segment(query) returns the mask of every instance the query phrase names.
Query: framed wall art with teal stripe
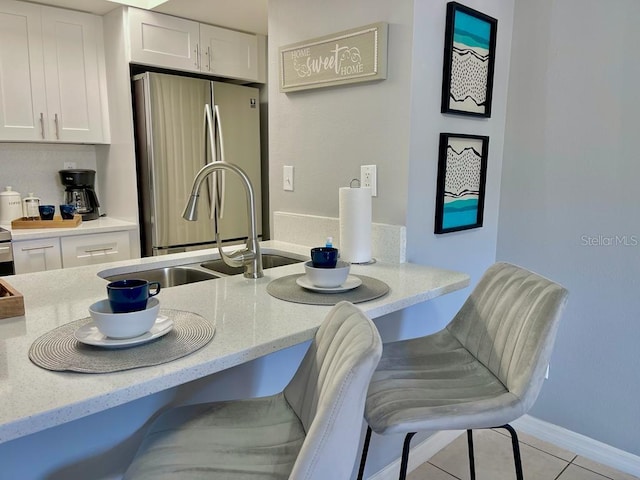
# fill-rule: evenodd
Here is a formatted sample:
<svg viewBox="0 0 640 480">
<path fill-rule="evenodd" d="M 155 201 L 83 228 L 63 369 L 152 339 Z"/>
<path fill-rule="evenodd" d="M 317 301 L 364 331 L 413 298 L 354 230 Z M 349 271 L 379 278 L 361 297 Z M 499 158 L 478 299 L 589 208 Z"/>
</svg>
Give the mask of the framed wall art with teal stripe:
<svg viewBox="0 0 640 480">
<path fill-rule="evenodd" d="M 438 167 L 435 221 L 435 233 L 440 234 L 481 227 L 483 223 L 483 214 L 485 194 L 489 137 L 463 134 L 441 133 L 440 137 Z"/>
<path fill-rule="evenodd" d="M 441 112 L 481 117 L 491 117 L 491 110 L 497 29 L 497 20 L 480 12 L 456 2 L 448 2 L 447 7 L 447 15 L 446 19 Z"/>
</svg>

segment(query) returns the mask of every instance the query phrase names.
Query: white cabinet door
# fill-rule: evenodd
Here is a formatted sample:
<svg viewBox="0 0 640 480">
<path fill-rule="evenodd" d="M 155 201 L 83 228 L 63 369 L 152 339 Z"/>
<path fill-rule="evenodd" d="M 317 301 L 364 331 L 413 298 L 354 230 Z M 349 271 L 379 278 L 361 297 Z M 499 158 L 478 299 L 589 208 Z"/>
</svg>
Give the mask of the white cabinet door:
<svg viewBox="0 0 640 480">
<path fill-rule="evenodd" d="M 105 139 L 103 134 L 102 105 L 106 103 L 106 99 L 101 97 L 99 59 L 102 42 L 102 25 L 100 17 L 93 15 L 53 8 L 42 7 L 42 28 L 47 101 L 49 137 L 55 140 L 70 142 L 102 143 Z"/>
<path fill-rule="evenodd" d="M 199 71 L 199 24 L 193 21 L 133 8 L 128 8 L 130 44 L 130 62 L 189 71 Z"/>
<path fill-rule="evenodd" d="M 131 257 L 128 231 L 113 232 L 61 237 L 62 264 L 64 268 L 102 263 L 130 259 Z"/>
<path fill-rule="evenodd" d="M 108 128 L 105 122 L 107 106 L 102 37 L 102 18 L 94 15 L 9 0 L 0 0 L 0 141 L 27 141 L 93 143 L 105 143 L 109 141 Z"/>
<path fill-rule="evenodd" d="M 202 52 L 202 71 L 214 75 L 223 77 L 253 81 L 258 81 L 258 45 L 257 36 L 213 26 L 200 24 L 200 41 Z"/>
<path fill-rule="evenodd" d="M 5 0 L 0 0 L 0 140 L 13 141 L 33 141 L 44 140 L 46 135 L 45 130 L 46 102 L 42 54 L 41 23 L 40 7 L 34 4 Z"/>
<path fill-rule="evenodd" d="M 12 242 L 14 261 L 14 266 L 16 274 L 35 272 L 62 268 L 60 249 L 60 238 L 47 238 L 45 239 L 18 241 Z"/>
</svg>

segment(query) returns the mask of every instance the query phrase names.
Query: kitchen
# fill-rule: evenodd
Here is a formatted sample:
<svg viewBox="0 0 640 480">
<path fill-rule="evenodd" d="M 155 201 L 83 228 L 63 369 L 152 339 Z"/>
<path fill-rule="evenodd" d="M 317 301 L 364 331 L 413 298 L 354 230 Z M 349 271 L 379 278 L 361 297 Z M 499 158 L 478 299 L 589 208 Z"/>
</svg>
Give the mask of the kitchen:
<svg viewBox="0 0 640 480">
<path fill-rule="evenodd" d="M 587 207 L 575 205 L 573 221 L 564 224 L 545 217 L 540 208 L 543 197 L 566 203 L 565 179 L 582 170 L 576 154 L 561 148 L 561 140 L 544 129 L 551 119 L 554 130 L 575 137 L 579 134 L 570 127 L 576 119 L 565 119 L 581 103 L 559 95 L 567 89 L 546 90 L 546 81 L 571 80 L 561 75 L 557 61 L 546 51 L 546 42 L 569 49 L 552 18 L 577 30 L 571 11 L 584 9 L 579 3 L 527 5 L 523 2 L 468 2 L 472 6 L 500 18 L 495 117 L 490 121 L 465 121 L 441 116 L 438 105 L 444 4 L 375 2 L 375 9 L 357 2 L 329 4 L 326 8 L 307 2 L 271 1 L 270 6 L 269 125 L 271 210 L 329 218 L 337 215 L 337 188 L 358 175 L 360 164 L 378 164 L 380 196 L 373 201 L 374 222 L 407 226 L 407 256 L 412 262 L 442 266 L 470 273 L 473 281 L 497 257 L 537 268 L 567 284 L 572 294 L 552 365 L 550 377 L 533 415 L 636 455 L 637 434 L 627 420 L 637 417 L 637 383 L 619 382 L 634 377 L 630 366 L 637 355 L 632 339 L 639 337 L 631 317 L 639 309 L 630 289 L 639 264 L 633 249 L 582 249 L 579 240 L 582 234 L 637 233 L 637 223 L 626 224 L 623 219 L 636 218 L 630 205 L 606 193 L 629 191 L 631 179 L 637 177 L 637 167 L 624 163 L 624 149 L 632 150 L 633 100 L 620 110 L 625 122 L 617 122 L 613 105 L 599 105 L 612 120 L 602 126 L 590 110 L 581 115 L 577 124 L 588 137 L 583 143 L 597 148 L 580 152 L 598 172 L 593 178 L 582 172 L 580 186 L 597 193 L 598 203 Z M 277 69 L 276 50 L 281 45 L 382 20 L 391 23 L 389 77 L 379 84 L 286 95 L 278 93 L 274 76 Z M 437 131 L 471 131 L 491 135 L 492 145 L 489 173 L 484 228 L 462 234 L 434 236 L 430 227 L 434 193 L 435 157 Z M 399 334 L 413 335 L 442 326 L 461 302 L 464 292 L 404 310 L 397 318 Z M 612 52 L 636 42 L 616 44 L 615 27 L 637 17 L 637 6 L 627 1 L 614 8 L 594 1 L 583 12 L 606 37 Z M 595 75 L 585 89 L 611 88 L 611 97 L 633 99 L 630 88 L 623 70 L 611 79 Z M 567 73 L 577 75 L 585 69 L 614 73 L 611 55 L 599 55 L 596 69 L 575 48 L 561 57 L 574 59 Z M 514 42 L 529 36 L 546 40 L 530 47 L 537 77 L 508 53 L 524 45 L 511 42 L 514 11 Z M 593 156 L 616 138 L 617 168 L 604 168 Z M 280 191 L 282 165 L 296 166 L 295 192 Z M 126 219 L 126 200 L 100 193 L 102 201 L 109 202 L 109 210 Z M 125 131 L 107 149 L 129 155 L 125 142 L 130 133 Z M 587 401 L 567 391 L 566 382 L 574 382 L 576 392 L 586 392 Z M 539 143 L 529 144 L 522 132 L 529 132 Z M 105 147 L 97 147 L 96 161 L 103 160 Z M 117 160 L 110 159 L 106 170 L 118 170 Z M 557 243 L 549 245 L 548 232 L 555 232 Z M 615 318 L 612 330 L 600 318 Z M 607 125 L 620 125 L 621 137 Z M 380 119 L 388 119 L 380 136 Z M 526 165 L 516 161 L 525 151 Z M 335 172 L 344 172 L 340 181 L 335 180 Z M 529 202 L 519 194 L 530 191 Z M 532 90 L 548 103 L 528 94 Z M 599 339 L 606 339 L 608 347 L 602 348 Z M 522 113 L 511 105 L 525 105 Z M 593 272 L 607 272 L 601 279 Z M 614 89 L 608 81 L 620 81 Z M 578 331 L 580 342 L 571 340 Z M 433 319 L 427 326 L 422 318 Z M 602 352 L 593 357 L 586 352 Z M 553 172 L 549 178 L 541 172 Z"/>
</svg>

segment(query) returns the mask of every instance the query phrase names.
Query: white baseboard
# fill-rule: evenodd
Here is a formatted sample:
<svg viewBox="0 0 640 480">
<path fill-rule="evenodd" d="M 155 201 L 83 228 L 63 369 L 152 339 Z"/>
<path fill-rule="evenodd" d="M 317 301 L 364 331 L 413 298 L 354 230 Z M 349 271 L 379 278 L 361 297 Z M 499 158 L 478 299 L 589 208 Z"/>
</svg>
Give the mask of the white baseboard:
<svg viewBox="0 0 640 480">
<path fill-rule="evenodd" d="M 510 424 L 519 431 L 520 431 L 563 448 L 583 457 L 640 478 L 640 457 L 590 438 L 528 415 L 524 416 Z M 442 431 L 438 432 L 411 448 L 411 453 L 409 457 L 408 472 L 410 472 L 428 460 L 464 432 L 465 431 Z M 370 476 L 368 480 L 397 480 L 400 464 L 400 458 Z"/>
<path fill-rule="evenodd" d="M 518 430 L 563 448 L 581 456 L 623 472 L 640 477 L 640 457 L 608 445 L 585 436 L 527 415 L 511 423 Z"/>
<path fill-rule="evenodd" d="M 465 432 L 462 429 L 457 431 L 440 431 L 435 433 L 419 444 L 412 447 L 410 452 L 407 471 L 411 472 L 419 466 L 427 461 L 438 452 L 456 439 L 460 435 Z M 368 480 L 397 480 L 400 467 L 400 458 L 394 461 L 368 478 Z"/>
</svg>

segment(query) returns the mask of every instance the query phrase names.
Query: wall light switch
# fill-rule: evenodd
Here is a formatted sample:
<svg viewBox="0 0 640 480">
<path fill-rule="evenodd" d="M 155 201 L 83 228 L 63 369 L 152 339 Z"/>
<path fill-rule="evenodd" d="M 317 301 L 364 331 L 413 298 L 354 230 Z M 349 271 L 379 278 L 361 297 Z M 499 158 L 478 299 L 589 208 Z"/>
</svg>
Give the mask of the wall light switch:
<svg viewBox="0 0 640 480">
<path fill-rule="evenodd" d="M 283 166 L 283 190 L 288 191 L 294 191 L 294 166 Z"/>
</svg>

